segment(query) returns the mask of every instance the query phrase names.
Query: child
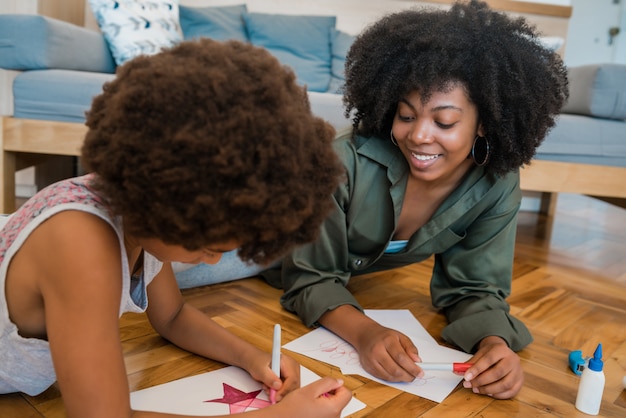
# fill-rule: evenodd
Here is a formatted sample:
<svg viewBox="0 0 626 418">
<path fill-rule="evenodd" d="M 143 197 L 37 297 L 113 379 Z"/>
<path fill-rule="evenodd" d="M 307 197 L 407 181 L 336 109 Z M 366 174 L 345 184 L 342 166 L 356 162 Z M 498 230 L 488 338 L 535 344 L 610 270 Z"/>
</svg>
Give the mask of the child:
<svg viewBox="0 0 626 418">
<path fill-rule="evenodd" d="M 204 40 L 184 43 L 154 56 L 137 58 L 120 67 L 116 79 L 104 87 L 87 116 L 88 130 L 81 157 L 90 174 L 56 183 L 38 193 L 2 223 L 0 243 L 0 393 L 21 392 L 36 396 L 57 379 L 69 417 L 147 417 L 159 414 L 132 411 L 117 321 L 123 312 L 146 312 L 156 331 L 183 349 L 243 368 L 267 388 L 276 389 L 278 404 L 248 414 L 254 417 L 303 415 L 337 417 L 351 396 L 338 380 L 325 378 L 299 390 L 299 368 L 295 361 L 283 355 L 278 377 L 270 370 L 270 356 L 235 336 L 183 301 L 169 263 L 218 263 L 222 253 L 237 249 L 240 258 L 265 265 L 295 246 L 313 240 L 332 203 L 330 197 L 338 183 L 341 170 L 331 145 L 333 129 L 310 112 L 306 92 L 295 84 L 295 76 L 262 49 L 235 42 L 222 43 Z"/>
</svg>

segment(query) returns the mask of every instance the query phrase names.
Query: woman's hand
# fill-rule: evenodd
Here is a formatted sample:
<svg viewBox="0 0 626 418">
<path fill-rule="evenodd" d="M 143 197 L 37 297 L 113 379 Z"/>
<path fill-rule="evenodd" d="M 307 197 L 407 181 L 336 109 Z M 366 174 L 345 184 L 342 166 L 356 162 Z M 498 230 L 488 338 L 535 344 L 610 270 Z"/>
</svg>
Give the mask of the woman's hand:
<svg viewBox="0 0 626 418">
<path fill-rule="evenodd" d="M 314 382 L 287 395 L 282 401 L 271 407 L 266 409 L 269 413 L 270 409 L 273 417 L 290 417 L 297 416 L 300 418 L 335 418 L 340 416 L 341 412 L 351 399 L 351 391 L 344 387 L 343 380 L 325 377 Z"/>
<path fill-rule="evenodd" d="M 271 388 L 276 391 L 275 398 L 277 402 L 283 399 L 289 393 L 300 387 L 300 365 L 293 359 L 286 355 L 281 355 L 280 366 L 280 372 L 281 376 L 277 376 L 271 369 L 271 356 L 265 352 L 262 356 L 259 356 L 257 361 L 253 361 L 246 370 L 247 370 L 254 379 L 262 383 L 265 391 L 269 396 Z"/>
<path fill-rule="evenodd" d="M 378 378 L 392 382 L 411 382 L 422 373 L 420 368 L 415 363 L 421 361 L 417 349 L 407 336 L 395 330 L 384 327 L 373 321 L 361 331 L 355 347 L 359 354 L 361 364 L 365 370 Z"/>
<path fill-rule="evenodd" d="M 508 399 L 514 397 L 519 391 L 523 385 L 524 377 L 519 356 L 509 348 L 507 344 L 502 338 L 495 336 L 488 336 L 479 342 L 479 348 L 475 355 L 468 361 L 474 365 L 464 374 L 464 379 L 463 386 L 469 389 L 471 388 L 473 392 L 487 395 L 499 399 Z"/>
<path fill-rule="evenodd" d="M 358 352 L 361 364 L 366 371 L 378 378 L 392 382 L 411 382 L 423 372 L 415 363 L 421 361 L 417 349 L 407 336 L 397 331 L 384 327 L 361 312 L 351 305 L 342 305 L 324 314 L 319 321 L 323 326 L 350 343 Z"/>
</svg>

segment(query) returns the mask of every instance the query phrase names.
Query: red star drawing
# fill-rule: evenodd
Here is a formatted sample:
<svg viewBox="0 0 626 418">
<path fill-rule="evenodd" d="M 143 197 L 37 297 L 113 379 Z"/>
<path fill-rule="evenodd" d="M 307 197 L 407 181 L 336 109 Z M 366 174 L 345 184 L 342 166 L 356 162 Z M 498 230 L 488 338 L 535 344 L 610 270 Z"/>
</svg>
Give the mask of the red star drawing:
<svg viewBox="0 0 626 418">
<path fill-rule="evenodd" d="M 232 414 L 246 411 L 250 408 L 260 409 L 270 405 L 270 402 L 262 399 L 257 399 L 257 395 L 263 390 L 258 390 L 251 392 L 244 392 L 223 382 L 224 396 L 221 398 L 203 401 L 206 402 L 215 402 L 229 404 L 229 413 Z"/>
</svg>

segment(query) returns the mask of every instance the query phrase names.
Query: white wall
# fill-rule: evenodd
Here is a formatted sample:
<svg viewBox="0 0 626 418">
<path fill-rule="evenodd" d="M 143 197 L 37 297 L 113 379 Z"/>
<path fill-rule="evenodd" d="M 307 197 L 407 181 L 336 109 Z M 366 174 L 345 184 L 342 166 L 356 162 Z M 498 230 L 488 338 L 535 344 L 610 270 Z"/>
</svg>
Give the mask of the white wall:
<svg viewBox="0 0 626 418">
<path fill-rule="evenodd" d="M 571 0 L 573 9 L 572 16 L 570 20 L 564 61 L 569 66 L 573 66 L 605 62 L 612 62 L 626 64 L 626 8 L 623 1 L 607 0 Z M 610 43 L 609 30 L 612 26 L 620 28 L 620 32 Z"/>
<path fill-rule="evenodd" d="M 612 62 L 622 64 L 626 64 L 626 2 L 623 0 L 621 0 L 621 11 L 618 23 L 618 27 L 620 31 L 619 35 L 614 38 L 615 44 L 613 54 L 613 58 Z"/>
<path fill-rule="evenodd" d="M 572 6 L 573 12 L 569 24 L 564 60 L 567 66 L 572 66 L 608 62 L 626 64 L 626 0 L 517 0 L 528 2 L 551 4 L 565 6 Z M 620 33 L 613 40 L 612 46 L 608 42 L 608 31 L 612 26 L 619 27 Z"/>
<path fill-rule="evenodd" d="M 36 13 L 38 6 L 38 0 L 0 0 L 0 14 L 28 13 Z"/>
<path fill-rule="evenodd" d="M 554 5 L 567 6 L 571 5 L 571 0 L 515 0 L 513 1 L 533 2 L 533 3 L 548 4 Z"/>
</svg>

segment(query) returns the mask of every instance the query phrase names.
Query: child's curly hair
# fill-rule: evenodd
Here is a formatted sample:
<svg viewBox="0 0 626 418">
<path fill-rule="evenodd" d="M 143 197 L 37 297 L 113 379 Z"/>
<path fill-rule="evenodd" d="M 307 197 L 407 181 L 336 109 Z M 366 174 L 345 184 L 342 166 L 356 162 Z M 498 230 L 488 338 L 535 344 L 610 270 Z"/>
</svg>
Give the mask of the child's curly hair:
<svg viewBox="0 0 626 418">
<path fill-rule="evenodd" d="M 346 116 L 354 110 L 353 124 L 360 134 L 388 138 L 398 101 L 416 89 L 426 101 L 432 92 L 445 91 L 453 82 L 462 82 L 470 99 L 476 106 L 491 148 L 491 155 L 486 169 L 496 174 L 504 174 L 531 162 L 537 148 L 555 122 L 555 118 L 568 96 L 568 86 L 566 68 L 558 55 L 541 45 L 537 32 L 522 18 L 513 19 L 504 14 L 493 11 L 483 2 L 473 1 L 467 3 L 456 3 L 449 10 L 433 9 L 409 10 L 389 15 L 374 24 L 359 35 L 349 50 L 346 62 L 346 85 L 345 90 Z"/>
<path fill-rule="evenodd" d="M 184 42 L 157 55 L 137 57 L 119 68 L 116 79 L 104 86 L 104 92 L 95 99 L 87 117 L 88 132 L 82 151 L 82 161 L 87 169 L 96 173 L 94 187 L 106 200 L 116 215 L 121 215 L 129 233 L 141 238 L 157 238 L 168 244 L 181 245 L 189 250 L 197 250 L 213 243 L 222 243 L 232 240 L 242 243 L 238 251 L 241 259 L 263 264 L 273 260 L 297 245 L 315 240 L 320 225 L 331 208 L 331 197 L 343 172 L 332 147 L 333 127 L 312 114 L 305 89 L 296 84 L 294 74 L 263 49 L 235 41 L 223 42 L 204 40 Z"/>
</svg>

